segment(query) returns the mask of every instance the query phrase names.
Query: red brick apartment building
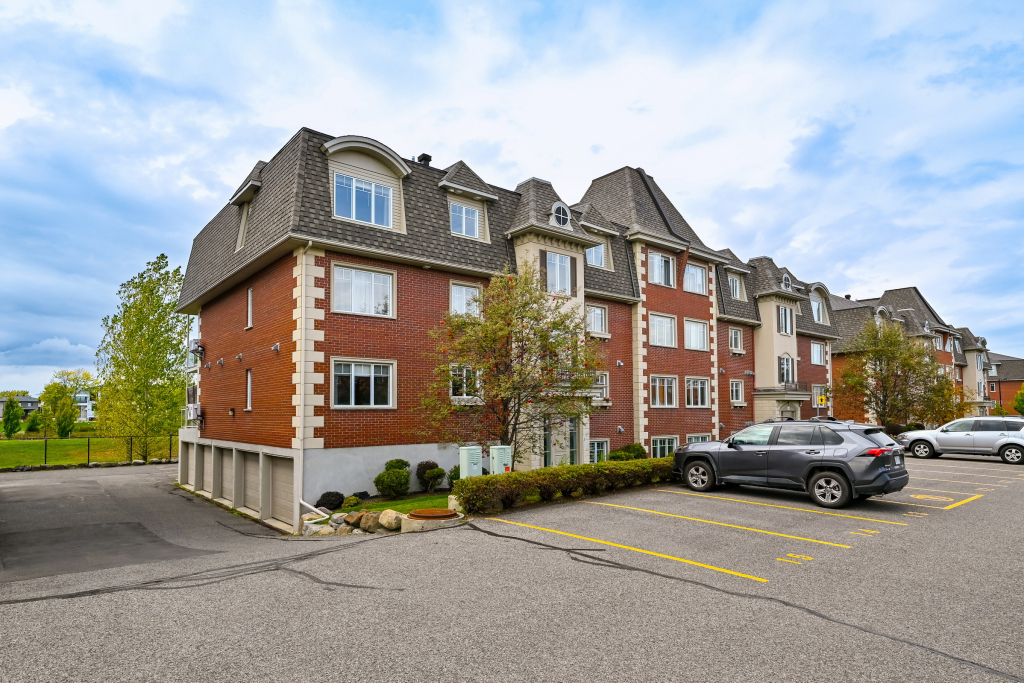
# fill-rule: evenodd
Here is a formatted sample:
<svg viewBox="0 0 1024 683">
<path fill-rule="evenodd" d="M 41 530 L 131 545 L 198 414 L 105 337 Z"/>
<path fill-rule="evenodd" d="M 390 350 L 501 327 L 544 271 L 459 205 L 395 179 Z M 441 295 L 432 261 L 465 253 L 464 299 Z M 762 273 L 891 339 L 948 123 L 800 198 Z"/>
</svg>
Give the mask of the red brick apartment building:
<svg viewBox="0 0 1024 683">
<path fill-rule="evenodd" d="M 652 455 L 669 455 L 680 442 L 721 438 L 765 418 L 814 416 L 812 397 L 830 383 L 832 342 L 839 338 L 828 290 L 820 283 L 804 283 L 765 256 L 745 263 L 728 250 L 717 251 L 706 246 L 652 178 L 639 168 L 625 167 L 595 179 L 578 204 L 566 205 L 549 182 L 531 177 L 511 191 L 488 184 L 462 161 L 437 169 L 428 155 L 405 160 L 382 143 L 360 136 L 335 137 L 303 128 L 268 162 L 259 162 L 228 202 L 194 240 L 178 311 L 195 316 L 194 381 L 189 393 L 189 426 L 181 430 L 179 477 L 184 486 L 288 530 L 298 530 L 302 505 L 325 491 L 373 490 L 373 479 L 388 459 L 434 460 L 447 469 L 457 463 L 458 450 L 453 444 L 424 442 L 417 406 L 432 377 L 429 334 L 446 310 L 460 310 L 506 264 L 538 263 L 546 267 L 549 282 L 574 282 L 568 304 L 587 308 L 589 333 L 603 342 L 607 369 L 595 378 L 595 414 L 575 427 L 575 439 L 558 439 L 517 466 L 527 469 L 553 462 L 595 462 L 626 443 L 641 442 Z"/>
</svg>

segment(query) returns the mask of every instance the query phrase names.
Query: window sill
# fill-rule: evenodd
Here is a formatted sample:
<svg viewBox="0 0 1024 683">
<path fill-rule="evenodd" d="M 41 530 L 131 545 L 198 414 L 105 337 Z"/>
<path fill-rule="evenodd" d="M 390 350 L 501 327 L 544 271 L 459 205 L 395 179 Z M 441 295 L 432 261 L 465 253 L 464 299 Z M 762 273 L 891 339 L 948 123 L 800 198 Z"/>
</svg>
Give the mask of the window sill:
<svg viewBox="0 0 1024 683">
<path fill-rule="evenodd" d="M 396 315 L 380 315 L 368 313 L 351 312 L 345 311 L 331 310 L 330 312 L 334 314 L 364 317 L 368 317 L 386 320 L 391 320 L 396 319 Z"/>
<path fill-rule="evenodd" d="M 684 347 L 684 351 L 685 350 L 700 352 L 709 352 L 709 349 L 703 349 L 687 347 Z"/>
<path fill-rule="evenodd" d="M 650 342 L 649 341 L 649 346 L 657 348 L 664 348 L 675 349 L 679 347 L 675 345 L 665 345 L 657 344 Z"/>
<path fill-rule="evenodd" d="M 693 406 L 687 405 L 686 408 L 691 409 L 709 409 L 710 407 L 709 405 L 697 406 Z"/>
<path fill-rule="evenodd" d="M 748 405 L 747 404 L 746 402 L 731 402 L 731 407 L 736 408 L 744 408 Z"/>
<path fill-rule="evenodd" d="M 490 242 L 482 237 L 476 237 L 462 234 L 450 231 L 450 235 L 479 242 Z"/>
<path fill-rule="evenodd" d="M 708 294 L 706 291 L 704 292 L 697 291 L 686 289 L 684 287 L 683 291 L 687 293 L 691 293 L 703 296 L 708 296 Z"/>
<path fill-rule="evenodd" d="M 660 282 L 648 281 L 647 284 L 650 285 L 654 285 L 671 289 L 675 289 L 678 288 L 674 285 L 666 285 Z"/>
<path fill-rule="evenodd" d="M 588 331 L 588 335 L 593 338 L 610 339 L 612 335 L 606 332 Z"/>
<path fill-rule="evenodd" d="M 360 410 L 398 410 L 395 406 L 361 406 L 331 406 L 330 409 L 333 410 L 347 411 Z"/>
<path fill-rule="evenodd" d="M 450 396 L 451 405 L 472 406 L 480 406 L 484 405 L 484 401 L 481 397 L 465 396 Z"/>
<path fill-rule="evenodd" d="M 342 216 L 332 215 L 332 218 L 336 220 L 351 222 L 361 226 L 368 226 L 391 231 L 396 231 L 392 226 L 385 226 L 371 222 L 368 222 L 353 218 L 349 218 Z"/>
<path fill-rule="evenodd" d="M 253 412 L 251 408 L 246 408 L 248 409 L 244 409 L 243 412 L 249 413 Z"/>
<path fill-rule="evenodd" d="M 674 405 L 670 406 L 666 406 L 653 405 L 649 406 L 653 409 L 675 409 L 679 407 Z"/>
<path fill-rule="evenodd" d="M 592 405 L 598 407 L 608 407 L 612 406 L 612 399 L 602 399 L 592 399 Z"/>
<path fill-rule="evenodd" d="M 745 355 L 745 350 L 741 349 L 729 349 L 730 353 L 734 354 L 735 355 Z"/>
</svg>

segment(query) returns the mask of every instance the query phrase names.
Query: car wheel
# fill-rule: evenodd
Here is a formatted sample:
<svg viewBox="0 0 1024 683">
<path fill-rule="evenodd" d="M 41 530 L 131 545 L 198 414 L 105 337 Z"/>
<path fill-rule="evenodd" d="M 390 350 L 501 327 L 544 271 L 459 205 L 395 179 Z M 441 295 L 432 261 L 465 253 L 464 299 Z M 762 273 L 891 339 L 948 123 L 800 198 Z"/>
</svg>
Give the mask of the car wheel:
<svg viewBox="0 0 1024 683">
<path fill-rule="evenodd" d="M 693 490 L 702 492 L 711 490 L 715 487 L 714 474 L 707 462 L 701 460 L 697 460 L 690 463 L 685 469 L 684 480 L 687 486 Z"/>
<path fill-rule="evenodd" d="M 809 483 L 809 490 L 815 503 L 825 508 L 839 508 L 844 506 L 851 500 L 851 487 L 843 476 L 834 472 L 827 471 L 816 474 Z"/>
<path fill-rule="evenodd" d="M 1011 444 L 1003 447 L 1000 451 L 1000 456 L 1003 462 L 1010 464 L 1021 464 L 1024 459 L 1024 447 L 1015 444 Z"/>
<path fill-rule="evenodd" d="M 933 447 L 927 441 L 918 441 L 911 445 L 910 450 L 913 455 L 918 458 L 932 458 L 936 455 Z"/>
</svg>

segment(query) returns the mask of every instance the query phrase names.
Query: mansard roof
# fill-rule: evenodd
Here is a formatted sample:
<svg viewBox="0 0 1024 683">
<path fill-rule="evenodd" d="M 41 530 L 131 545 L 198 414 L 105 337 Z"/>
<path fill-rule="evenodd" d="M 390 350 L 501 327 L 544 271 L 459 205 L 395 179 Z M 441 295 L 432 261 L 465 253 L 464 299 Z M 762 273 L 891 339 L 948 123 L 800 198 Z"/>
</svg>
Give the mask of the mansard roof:
<svg viewBox="0 0 1024 683">
<path fill-rule="evenodd" d="M 465 162 L 460 160 L 448 168 L 446 174 L 439 182 L 439 186 L 446 188 L 457 194 L 464 194 L 474 199 L 497 200 L 495 190 L 481 179 Z"/>
<path fill-rule="evenodd" d="M 578 219 L 554 189 L 550 182 L 536 178 L 531 178 L 517 185 L 516 191 L 521 197 L 510 226 L 505 232 L 510 235 L 517 234 L 526 231 L 537 231 L 559 238 L 592 246 L 601 242 L 589 234 L 579 223 Z M 564 226 L 558 226 L 553 219 L 555 208 L 558 204 L 564 205 L 569 215 L 568 223 Z"/>
<path fill-rule="evenodd" d="M 760 316 L 755 297 L 750 293 L 752 282 L 751 276 L 745 273 L 752 273 L 751 269 L 745 264 L 730 249 L 723 249 L 718 252 L 727 262 L 715 266 L 716 291 L 719 317 L 740 322 L 745 322 L 755 325 L 760 325 Z M 741 270 L 744 274 L 746 299 L 734 299 L 730 290 L 728 280 L 730 268 L 734 273 Z"/>
</svg>

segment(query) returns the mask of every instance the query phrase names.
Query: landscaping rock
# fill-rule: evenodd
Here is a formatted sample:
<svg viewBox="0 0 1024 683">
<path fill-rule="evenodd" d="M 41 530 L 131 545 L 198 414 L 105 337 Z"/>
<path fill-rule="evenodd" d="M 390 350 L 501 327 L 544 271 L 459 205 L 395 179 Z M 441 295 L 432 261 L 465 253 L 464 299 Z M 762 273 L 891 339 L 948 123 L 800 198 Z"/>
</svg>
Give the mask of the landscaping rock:
<svg viewBox="0 0 1024 683">
<path fill-rule="evenodd" d="M 351 512 L 347 514 L 344 518 L 345 523 L 354 526 L 359 526 L 361 522 L 362 516 L 367 512 L 364 510 L 357 512 Z"/>
<path fill-rule="evenodd" d="M 401 528 L 401 514 L 391 509 L 383 511 L 380 515 L 379 520 L 380 524 L 387 529 L 392 530 L 397 530 Z"/>
<path fill-rule="evenodd" d="M 399 533 L 399 531 L 389 529 L 385 527 L 381 526 L 381 527 L 377 529 L 374 533 L 377 535 L 393 535 Z"/>
<path fill-rule="evenodd" d="M 362 535 L 367 533 L 363 531 L 359 528 L 351 527 L 348 527 L 352 529 L 351 533 L 354 534 L 358 534 Z"/>
<path fill-rule="evenodd" d="M 340 526 L 344 525 L 344 519 L 345 515 L 341 513 L 337 513 L 332 515 L 330 521 L 331 526 L 336 529 Z"/>
<path fill-rule="evenodd" d="M 305 521 L 319 519 L 324 516 L 316 513 L 306 513 L 301 516 L 301 519 Z"/>
<path fill-rule="evenodd" d="M 310 536 L 314 534 L 319 531 L 321 527 L 317 525 L 313 524 L 309 522 L 304 522 L 302 529 L 302 536 Z"/>
<path fill-rule="evenodd" d="M 456 496 L 452 495 L 448 495 L 448 509 L 453 510 L 457 512 L 464 512 L 464 511 Z"/>
<path fill-rule="evenodd" d="M 332 514 L 332 510 L 326 507 L 321 506 L 316 509 L 328 516 Z"/>
<path fill-rule="evenodd" d="M 132 466 L 136 466 L 145 465 L 145 461 L 140 459 L 135 459 L 137 460 L 132 460 L 131 463 Z"/>
<path fill-rule="evenodd" d="M 340 535 L 348 535 L 354 533 L 357 528 L 343 524 L 336 529 L 335 534 Z"/>
<path fill-rule="evenodd" d="M 314 534 L 318 536 L 328 535 L 332 535 L 335 533 L 335 529 L 328 524 L 319 525 L 319 530 Z"/>
<path fill-rule="evenodd" d="M 374 532 L 381 528 L 380 517 L 382 513 L 378 511 L 370 511 L 364 513 L 360 521 L 360 528 L 364 531 L 370 533 Z"/>
</svg>

